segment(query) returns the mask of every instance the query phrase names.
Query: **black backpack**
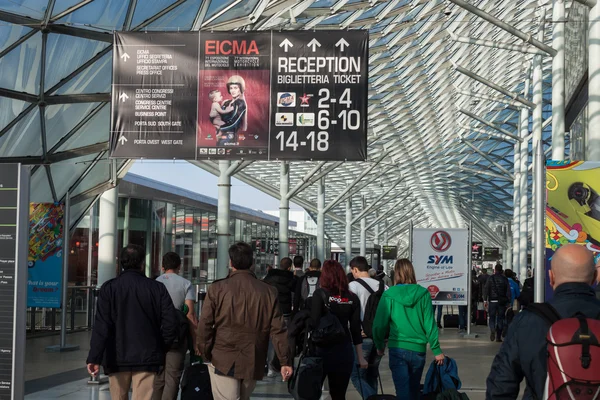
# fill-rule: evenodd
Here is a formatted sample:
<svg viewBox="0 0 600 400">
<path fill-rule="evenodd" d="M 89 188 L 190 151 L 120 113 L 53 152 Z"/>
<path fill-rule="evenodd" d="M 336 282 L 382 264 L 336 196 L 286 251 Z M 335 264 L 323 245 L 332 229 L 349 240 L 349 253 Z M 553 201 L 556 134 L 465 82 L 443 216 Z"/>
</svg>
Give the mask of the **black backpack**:
<svg viewBox="0 0 600 400">
<path fill-rule="evenodd" d="M 338 317 L 331 312 L 328 296 L 324 291 L 319 291 L 320 294 L 324 302 L 326 310 L 319 320 L 316 328 L 312 330 L 311 335 L 312 342 L 317 346 L 322 347 L 329 347 L 340 343 L 344 341 L 346 337 L 346 332 Z"/>
<path fill-rule="evenodd" d="M 179 309 L 175 309 L 175 311 L 177 322 L 177 336 L 171 348 L 177 348 L 182 349 L 181 346 L 185 345 L 186 341 L 188 346 L 190 346 L 191 342 L 190 323 L 186 313 Z"/>
<path fill-rule="evenodd" d="M 379 288 L 376 292 L 371 288 L 369 284 L 365 282 L 361 279 L 357 279 L 356 282 L 363 286 L 370 294 L 367 301 L 365 308 L 362 324 L 363 331 L 365 335 L 369 338 L 373 338 L 372 331 L 373 323 L 375 319 L 376 312 L 383 293 L 385 288 L 384 282 L 379 282 Z"/>
<path fill-rule="evenodd" d="M 303 302 L 306 302 L 307 299 L 313 296 L 315 290 L 320 288 L 320 278 L 318 277 L 309 276 L 305 275 L 302 279 L 301 296 Z"/>
</svg>

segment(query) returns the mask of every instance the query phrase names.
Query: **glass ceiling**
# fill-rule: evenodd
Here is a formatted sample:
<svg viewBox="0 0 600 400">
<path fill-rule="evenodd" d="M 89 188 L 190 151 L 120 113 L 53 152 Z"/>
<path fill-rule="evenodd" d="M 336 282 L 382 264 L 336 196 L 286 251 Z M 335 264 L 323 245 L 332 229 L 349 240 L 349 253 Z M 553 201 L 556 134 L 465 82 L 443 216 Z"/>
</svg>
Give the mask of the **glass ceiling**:
<svg viewBox="0 0 600 400">
<path fill-rule="evenodd" d="M 370 51 L 368 163 L 292 163 L 291 187 L 297 186 L 314 167 L 332 171 L 326 176 L 326 204 L 336 204 L 326 215 L 326 234 L 335 242 L 344 244 L 345 200 L 338 197 L 350 183 L 356 183 L 351 191 L 354 217 L 368 206 L 369 241 L 373 240 L 377 218 L 381 236 L 386 230 L 390 243 L 406 247 L 409 218 L 418 226 L 464 227 L 469 219 L 475 220 L 475 237 L 489 244 L 502 245 L 497 226 L 511 225 L 513 190 L 513 156 L 514 140 L 458 111 L 463 108 L 502 129 L 517 134 L 519 110 L 510 99 L 453 69 L 454 63 L 530 100 L 532 93 L 522 93 L 533 54 L 454 42 L 452 35 L 524 45 L 519 39 L 449 2 L 441 0 L 211 0 L 0 0 L 0 161 L 33 164 L 32 202 L 61 201 L 70 190 L 74 207 L 71 224 L 75 224 L 98 197 L 127 171 L 130 161 L 109 161 L 108 146 L 113 30 L 243 30 L 370 29 Z M 481 0 L 476 6 L 529 34 L 536 34 L 545 13 L 550 16 L 551 0 L 534 2 Z M 279 165 L 274 162 L 253 162 L 235 177 L 279 198 Z M 551 117 L 551 57 L 544 57 L 544 119 Z M 292 200 L 316 215 L 317 186 L 312 184 Z M 544 126 L 544 150 L 549 151 L 551 124 Z M 202 161 L 195 164 L 214 173 L 218 170 L 213 161 Z M 551 41 L 551 23 L 545 23 L 545 44 Z M 379 163 L 359 182 L 352 182 L 374 163 Z M 475 92 L 485 98 L 468 97 L 464 92 Z M 481 151 L 476 153 L 461 137 Z M 352 242 L 358 243 L 359 228 Z"/>
</svg>

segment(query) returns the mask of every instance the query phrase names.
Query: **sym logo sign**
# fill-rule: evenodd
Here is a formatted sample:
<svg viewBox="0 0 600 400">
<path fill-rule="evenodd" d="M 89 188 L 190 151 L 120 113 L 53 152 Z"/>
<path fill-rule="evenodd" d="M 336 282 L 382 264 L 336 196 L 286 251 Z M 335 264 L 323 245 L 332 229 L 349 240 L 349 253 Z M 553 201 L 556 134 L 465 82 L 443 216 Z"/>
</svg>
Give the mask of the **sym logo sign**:
<svg viewBox="0 0 600 400">
<path fill-rule="evenodd" d="M 452 242 L 451 237 L 449 233 L 444 231 L 437 231 L 432 235 L 430 240 L 430 244 L 433 249 L 438 252 L 444 252 L 448 250 L 451 246 Z"/>
</svg>

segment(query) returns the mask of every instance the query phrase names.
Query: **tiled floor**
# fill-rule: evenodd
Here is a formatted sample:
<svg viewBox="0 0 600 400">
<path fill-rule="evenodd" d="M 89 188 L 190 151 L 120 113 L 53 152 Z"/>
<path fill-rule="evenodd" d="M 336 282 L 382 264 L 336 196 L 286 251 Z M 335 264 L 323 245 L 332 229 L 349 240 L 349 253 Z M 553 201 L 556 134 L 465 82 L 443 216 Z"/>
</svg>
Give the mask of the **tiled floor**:
<svg viewBox="0 0 600 400">
<path fill-rule="evenodd" d="M 89 333 L 69 335 L 67 342 L 81 344 L 80 351 L 69 353 L 44 353 L 45 347 L 54 343 L 58 338 L 48 338 L 32 339 L 27 341 L 26 385 L 26 400 L 56 399 L 67 400 L 109 400 L 110 396 L 106 385 L 96 386 L 87 385 L 85 377 L 85 360 L 89 346 Z M 499 347 L 497 343 L 490 343 L 486 328 L 478 327 L 474 330 L 481 335 L 476 339 L 466 339 L 459 336 L 453 328 L 441 333 L 441 341 L 443 353 L 455 359 L 459 367 L 459 373 L 463 383 L 463 391 L 473 400 L 484 400 L 485 381 L 492 361 Z M 258 383 L 252 399 L 287 399 L 291 398 L 287 393 L 287 386 L 278 379 L 266 379 Z M 385 392 L 389 394 L 395 393 L 386 356 L 380 368 Z M 347 395 L 347 400 L 361 400 L 358 394 L 351 385 Z M 428 360 L 432 360 L 432 355 L 428 354 Z"/>
</svg>

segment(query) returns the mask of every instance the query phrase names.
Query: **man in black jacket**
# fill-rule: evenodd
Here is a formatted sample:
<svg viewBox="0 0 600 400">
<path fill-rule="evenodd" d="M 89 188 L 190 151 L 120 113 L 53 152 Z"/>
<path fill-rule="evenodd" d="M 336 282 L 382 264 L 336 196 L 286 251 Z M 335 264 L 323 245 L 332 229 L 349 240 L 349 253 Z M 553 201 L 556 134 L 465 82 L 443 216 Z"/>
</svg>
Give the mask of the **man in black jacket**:
<svg viewBox="0 0 600 400">
<path fill-rule="evenodd" d="M 311 260 L 308 271 L 300 278 L 296 280 L 296 284 L 293 305 L 293 312 L 296 313 L 305 308 L 307 308 L 307 300 L 312 297 L 313 292 L 320 287 L 319 283 L 321 272 L 321 264 L 320 260 L 315 258 Z"/>
<path fill-rule="evenodd" d="M 291 269 L 293 264 L 290 258 L 286 257 L 281 259 L 280 264 L 278 269 L 271 269 L 262 281 L 276 288 L 278 292 L 278 302 L 286 325 L 289 321 L 292 313 L 293 294 L 295 290 L 295 284 L 296 280 Z M 270 341 L 267 357 L 268 369 L 268 377 L 274 377 L 280 368 L 280 366 L 276 359 L 276 353 Z"/>
<path fill-rule="evenodd" d="M 524 377 L 527 385 L 523 399 L 542 399 L 547 373 L 547 351 L 546 336 L 550 327 L 543 318 L 526 309 L 513 320 L 504 343 L 495 358 L 487 382 L 486 399 L 517 399 L 520 391 L 520 384 Z M 551 270 L 549 273 L 550 283 L 554 290 L 553 298 L 549 302 L 563 318 L 569 318 L 579 311 L 589 318 L 596 318 L 600 310 L 600 301 L 595 298 L 594 291 L 591 286 L 596 278 L 592 253 L 583 246 L 570 244 L 559 248 L 552 258 Z"/>
<path fill-rule="evenodd" d="M 508 279 L 503 275 L 502 264 L 496 264 L 495 269 L 495 274 L 488 279 L 484 291 L 484 305 L 488 310 L 489 315 L 490 341 L 502 342 L 502 332 L 506 310 L 510 303 L 511 297 L 511 291 Z"/>
<path fill-rule="evenodd" d="M 150 400 L 152 396 L 154 379 L 159 370 L 164 367 L 166 352 L 176 338 L 178 332 L 177 319 L 171 298 L 165 286 L 161 283 L 144 276 L 143 270 L 145 266 L 145 251 L 140 245 L 129 245 L 121 251 L 120 264 L 123 270 L 120 276 L 103 284 L 98 296 L 96 315 L 87 362 L 88 373 L 98 375 L 100 363 L 109 377 L 111 399 L 120 400 L 128 399 L 130 386 L 133 386 L 132 400 Z"/>
</svg>

